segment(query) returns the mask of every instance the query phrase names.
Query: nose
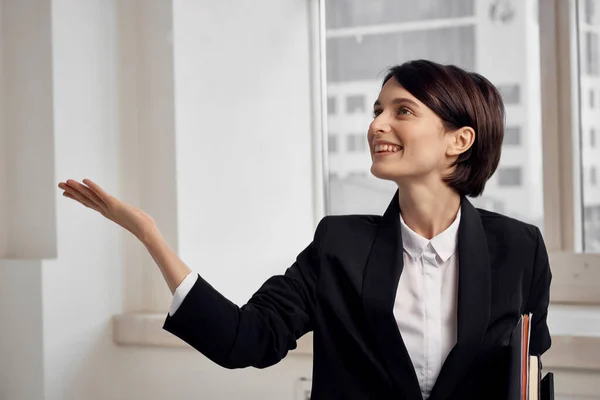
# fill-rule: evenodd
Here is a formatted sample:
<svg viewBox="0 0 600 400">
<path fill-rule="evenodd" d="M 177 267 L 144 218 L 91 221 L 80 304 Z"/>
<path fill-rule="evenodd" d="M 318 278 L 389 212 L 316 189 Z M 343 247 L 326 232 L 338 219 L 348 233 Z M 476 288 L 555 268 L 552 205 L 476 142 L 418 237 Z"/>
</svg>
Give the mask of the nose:
<svg viewBox="0 0 600 400">
<path fill-rule="evenodd" d="M 385 113 L 380 113 L 371 123 L 371 130 L 373 134 L 380 134 L 388 132 L 392 129 L 391 128 L 388 118 Z"/>
</svg>

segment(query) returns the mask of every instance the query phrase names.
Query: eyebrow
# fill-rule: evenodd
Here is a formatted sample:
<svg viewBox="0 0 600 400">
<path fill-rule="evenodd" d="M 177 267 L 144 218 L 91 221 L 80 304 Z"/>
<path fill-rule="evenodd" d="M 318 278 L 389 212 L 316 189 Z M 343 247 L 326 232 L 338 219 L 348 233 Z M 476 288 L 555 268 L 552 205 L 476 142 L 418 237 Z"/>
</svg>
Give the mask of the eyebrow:
<svg viewBox="0 0 600 400">
<path fill-rule="evenodd" d="M 391 101 L 391 104 L 395 105 L 405 103 L 411 105 L 416 108 L 419 108 L 418 104 L 414 101 L 408 98 L 396 98 Z M 376 100 L 373 106 L 374 108 L 378 106 L 381 106 L 381 102 L 378 100 Z"/>
</svg>

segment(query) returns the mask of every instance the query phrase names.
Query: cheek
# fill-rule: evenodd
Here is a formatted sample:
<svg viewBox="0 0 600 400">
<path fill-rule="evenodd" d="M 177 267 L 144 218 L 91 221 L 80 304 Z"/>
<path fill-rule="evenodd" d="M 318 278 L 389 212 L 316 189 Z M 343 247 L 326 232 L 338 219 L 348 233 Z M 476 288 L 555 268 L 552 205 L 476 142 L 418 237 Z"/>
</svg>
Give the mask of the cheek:
<svg viewBox="0 0 600 400">
<path fill-rule="evenodd" d="M 371 122 L 368 127 L 367 132 L 367 137 L 370 142 L 373 138 L 374 134 L 374 130 L 372 124 L 373 126 L 373 122 Z"/>
<path fill-rule="evenodd" d="M 407 140 L 405 152 L 406 156 L 413 157 L 429 165 L 437 163 L 441 159 L 442 159 L 445 152 L 445 145 L 443 139 L 436 134 L 424 133 L 423 134 L 411 135 L 410 140 Z"/>
</svg>

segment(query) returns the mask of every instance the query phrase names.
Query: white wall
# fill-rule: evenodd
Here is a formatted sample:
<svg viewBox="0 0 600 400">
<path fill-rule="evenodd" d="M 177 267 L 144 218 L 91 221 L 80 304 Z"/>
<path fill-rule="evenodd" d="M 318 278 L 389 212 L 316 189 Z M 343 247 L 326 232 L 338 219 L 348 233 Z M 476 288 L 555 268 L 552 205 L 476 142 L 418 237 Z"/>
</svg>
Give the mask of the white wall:
<svg viewBox="0 0 600 400">
<path fill-rule="evenodd" d="M 122 140 L 121 155 L 123 178 L 121 185 L 124 199 L 141 208 L 153 216 L 159 227 L 163 236 L 176 251 L 178 251 L 176 170 L 174 103 L 174 86 L 172 32 L 173 19 L 171 1 L 156 0 L 148 1 L 134 1 L 118 2 L 120 57 L 121 78 L 119 82 L 121 105 Z M 134 265 L 126 270 L 126 282 L 143 289 L 128 291 L 125 306 L 127 310 L 166 310 L 170 295 L 167 287 L 153 260 L 133 237 L 127 237 L 125 245 L 127 265 Z"/>
<path fill-rule="evenodd" d="M 0 232 L 2 247 L 0 257 L 25 258 L 55 257 L 56 253 L 54 199 L 52 195 L 53 159 L 52 142 L 53 138 L 52 119 L 51 41 L 50 37 L 51 25 L 49 12 L 50 0 L 2 0 L 0 4 L 2 19 L 1 25 L 2 71 L 2 119 L 4 152 L 3 156 L 2 181 L 6 185 L 0 197 L 5 205 Z M 28 167 L 33 164 L 37 165 L 36 170 Z"/>
<path fill-rule="evenodd" d="M 0 260 L 0 400 L 22 399 L 26 400 L 43 399 L 43 343 L 41 279 L 41 261 L 9 260 Z"/>
<path fill-rule="evenodd" d="M 31 262 L 3 260 L 0 264 L 0 321 L 4 322 L 0 344 L 0 399 L 38 400 L 239 398 L 250 399 L 292 399 L 299 378 L 311 375 L 311 358 L 293 355 L 270 369 L 228 371 L 211 363 L 194 350 L 116 347 L 112 338 L 112 316 L 125 312 L 167 309 L 171 298 L 141 246 L 129 235 L 89 210 L 61 197 L 55 183 L 67 179 L 92 178 L 112 193 L 152 212 L 174 248 L 183 248 L 184 259 L 236 302 L 243 302 L 270 274 L 283 272 L 312 237 L 315 222 L 312 207 L 308 7 L 305 1 L 234 2 L 215 8 L 214 2 L 189 2 L 93 0 L 56 0 L 44 3 L 18 2 L 20 13 L 37 16 L 45 25 L 28 24 L 35 32 L 49 28 L 48 45 L 42 49 L 5 38 L 14 51 L 51 52 L 51 64 L 10 56 L 10 62 L 28 63 L 24 71 L 15 64 L 11 92 L 3 92 L 3 103 L 25 84 L 16 73 L 35 75 L 31 89 L 51 106 L 44 124 L 27 125 L 39 97 L 23 99 L 23 114 L 13 116 L 14 126 L 27 126 L 29 136 L 20 137 L 16 129 L 4 130 L 14 161 L 27 157 L 18 174 L 7 172 L 21 194 L 36 193 L 38 203 L 17 202 L 21 224 L 39 239 L 39 248 L 48 241 L 56 249 L 34 254 Z M 38 174 L 40 186 L 34 190 L 19 177 Z M 238 64 L 248 74 L 232 80 Z M 39 153 L 30 153 L 33 142 L 43 143 Z M 39 205 L 50 211 L 36 220 Z M 224 138 L 228 138 L 227 151 L 217 151 Z M 179 27 L 173 38 L 170 31 L 174 20 Z M 5 205 L 3 211 L 10 216 L 14 209 Z M 0 186 L 3 199 L 9 192 Z M 239 243 L 232 251 L 231 241 Z"/>
<path fill-rule="evenodd" d="M 42 272 L 44 328 L 44 347 L 45 399 L 114 399 L 122 389 L 113 385 L 120 366 L 116 363 L 118 352 L 111 340 L 111 316 L 122 311 L 123 280 L 122 275 L 125 265 L 122 261 L 120 230 L 89 210 L 61 197 L 56 184 L 58 180 L 92 178 L 118 195 L 121 169 L 120 160 L 120 142 L 122 133 L 119 129 L 118 44 L 115 1 L 98 0 L 62 0 L 51 3 L 52 26 L 54 103 L 54 142 L 56 175 L 52 187 L 57 204 L 58 259 L 44 260 Z"/>
<path fill-rule="evenodd" d="M 187 0 L 175 0 L 173 4 L 177 166 L 177 185 L 179 248 L 184 260 L 233 301 L 241 305 L 271 275 L 283 272 L 310 241 L 314 230 L 311 170 L 310 79 L 308 2 L 279 0 L 222 2 Z"/>
</svg>

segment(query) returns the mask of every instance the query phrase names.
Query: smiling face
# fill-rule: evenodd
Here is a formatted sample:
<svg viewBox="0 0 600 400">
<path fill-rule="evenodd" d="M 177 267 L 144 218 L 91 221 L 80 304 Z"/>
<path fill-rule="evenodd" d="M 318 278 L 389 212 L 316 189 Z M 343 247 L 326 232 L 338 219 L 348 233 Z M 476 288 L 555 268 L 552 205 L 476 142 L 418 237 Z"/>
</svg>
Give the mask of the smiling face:
<svg viewBox="0 0 600 400">
<path fill-rule="evenodd" d="M 451 153 L 455 136 L 446 132 L 443 122 L 434 112 L 400 85 L 396 79 L 392 77 L 384 85 L 374 106 L 374 118 L 368 129 L 368 140 L 371 152 L 372 162 L 371 172 L 375 176 L 382 179 L 391 180 L 399 184 L 408 181 L 442 181 L 443 176 L 448 174 L 448 169 L 455 158 Z"/>
</svg>

